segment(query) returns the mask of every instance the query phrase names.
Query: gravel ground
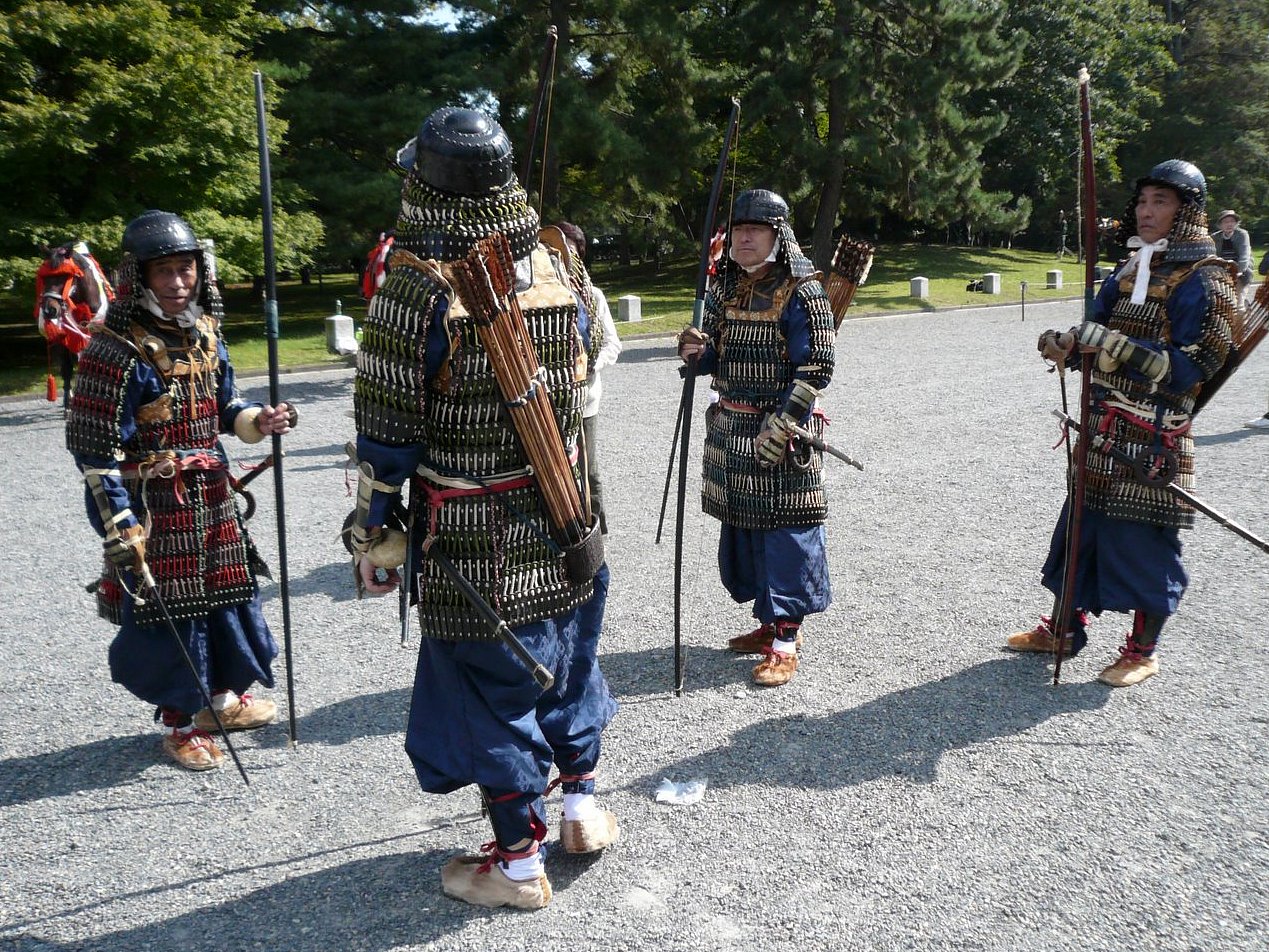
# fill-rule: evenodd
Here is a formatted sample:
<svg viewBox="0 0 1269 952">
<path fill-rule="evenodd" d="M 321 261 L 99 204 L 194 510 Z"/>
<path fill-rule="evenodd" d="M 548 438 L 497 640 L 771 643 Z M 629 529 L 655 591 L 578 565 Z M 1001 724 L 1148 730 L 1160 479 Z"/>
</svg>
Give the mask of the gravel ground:
<svg viewBox="0 0 1269 952">
<path fill-rule="evenodd" d="M 401 746 L 416 646 L 398 648 L 394 600 L 356 602 L 337 529 L 350 507 L 342 446 L 352 435 L 350 371 L 287 375 L 282 392 L 302 406 L 302 428 L 287 441 L 286 488 L 299 746 L 291 750 L 282 724 L 237 739 L 252 787 L 231 769 L 195 776 L 163 761 L 149 709 L 109 681 L 105 653 L 111 631 L 81 587 L 93 577 L 101 549 L 85 520 L 57 409 L 36 400 L 0 406 L 0 474 L 6 547 L 21 565 L 0 583 L 5 612 L 0 719 L 0 950 L 646 949 L 1264 949 L 1269 922 L 1264 624 L 1269 558 L 1207 520 L 1186 537 L 1192 588 L 1165 635 L 1162 675 L 1140 687 L 1114 692 L 1093 680 L 1127 630 L 1126 616 L 1104 616 L 1055 689 L 1044 659 L 1004 654 L 1000 642 L 1049 607 L 1037 578 L 1062 490 L 1064 453 L 1053 450 L 1058 387 L 1033 351 L 1038 330 L 1077 322 L 1076 303 L 1006 307 L 851 321 L 841 330 L 838 378 L 828 395 L 832 439 L 867 464 L 865 473 L 828 461 L 834 606 L 808 624 L 802 671 L 786 689 L 751 687 L 751 662 L 722 651 L 726 636 L 750 628 L 748 612 L 725 597 L 715 569 L 716 526 L 695 505 L 700 465 L 693 461 L 685 554 L 687 691 L 672 697 L 672 544 L 652 545 L 679 387 L 667 341 L 634 341 L 606 376 L 602 447 L 610 513 L 609 559 L 613 574 L 602 662 L 623 708 L 606 735 L 602 798 L 621 818 L 624 838 L 600 858 L 549 857 L 556 899 L 539 914 L 474 909 L 441 896 L 437 870 L 448 857 L 488 838 L 472 790 L 438 798 L 420 794 Z M 1269 348 L 1229 383 L 1197 423 L 1201 495 L 1247 526 L 1269 535 L 1269 437 L 1240 427 L 1266 407 Z M 665 778 L 708 781 L 704 801 L 688 807 L 655 804 L 652 791 Z M 277 567 L 273 493 L 265 476 L 252 529 L 265 557 Z M 265 612 L 281 638 L 279 589 L 265 584 Z M 242 381 L 251 398 L 268 393 L 260 378 Z M 233 446 L 240 460 L 259 459 L 259 450 Z"/>
</svg>

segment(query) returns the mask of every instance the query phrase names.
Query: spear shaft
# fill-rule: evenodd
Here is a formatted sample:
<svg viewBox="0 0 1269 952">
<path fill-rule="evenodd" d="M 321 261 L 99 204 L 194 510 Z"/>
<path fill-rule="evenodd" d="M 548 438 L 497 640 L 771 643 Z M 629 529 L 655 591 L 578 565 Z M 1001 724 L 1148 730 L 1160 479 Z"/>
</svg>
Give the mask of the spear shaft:
<svg viewBox="0 0 1269 952">
<path fill-rule="evenodd" d="M 268 356 L 269 404 L 276 408 L 280 402 L 278 345 L 279 327 L 276 287 L 271 179 L 262 74 L 257 71 L 253 74 L 255 91 L 261 192 L 265 282 L 265 298 L 264 309 Z M 286 537 L 281 436 L 274 432 L 272 439 L 276 518 L 277 522 L 280 597 L 282 610 L 287 691 L 289 740 L 293 748 L 297 742 L 296 713 Z"/>
<path fill-rule="evenodd" d="M 1075 590 L 1087 471 L 1088 440 L 1081 436 L 1075 451 L 1074 472 L 1068 471 L 1068 492 L 1066 560 L 1062 591 L 1054 620 L 1055 649 L 1054 686 L 1059 683 L 1066 638 L 1075 608 Z M 1097 255 L 1096 192 L 1088 70 L 1082 66 L 1078 74 L 1081 136 L 1085 254 L 1085 277 L 1084 320 L 1092 320 L 1094 311 L 1095 266 Z M 1081 360 L 1080 418 L 1083 423 L 1088 420 L 1091 406 L 1091 381 L 1092 359 L 1090 354 L 1082 353 Z"/>
<path fill-rule="evenodd" d="M 697 359 L 689 359 L 683 369 L 683 390 L 680 403 L 681 429 L 679 452 L 678 491 L 676 507 L 674 595 L 675 616 L 674 635 L 674 688 L 676 696 L 681 696 L 684 676 L 682 653 L 682 577 L 685 501 L 693 403 L 697 370 Z M 702 245 L 691 326 L 698 330 L 702 327 L 710 256 L 710 246 L 730 148 L 739 122 L 740 104 L 739 99 L 733 99 L 731 112 L 706 209 L 702 231 Z"/>
</svg>

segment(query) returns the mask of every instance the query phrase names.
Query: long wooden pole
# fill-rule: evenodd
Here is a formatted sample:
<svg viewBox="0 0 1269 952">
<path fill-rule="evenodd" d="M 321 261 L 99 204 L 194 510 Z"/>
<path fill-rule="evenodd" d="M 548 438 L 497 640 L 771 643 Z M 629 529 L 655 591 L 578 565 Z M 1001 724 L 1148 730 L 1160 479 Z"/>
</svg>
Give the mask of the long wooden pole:
<svg viewBox="0 0 1269 952">
<path fill-rule="evenodd" d="M 1062 590 L 1054 622 L 1055 650 L 1054 685 L 1059 684 L 1066 639 L 1075 609 L 1075 595 L 1087 471 L 1088 440 L 1082 432 L 1076 448 L 1074 472 L 1069 475 L 1068 494 L 1066 562 Z M 1093 320 L 1095 301 L 1094 293 L 1097 255 L 1096 190 L 1088 70 L 1082 66 L 1078 74 L 1082 160 L 1083 192 L 1083 221 L 1085 277 L 1084 320 Z M 1080 414 L 1081 426 L 1086 427 L 1090 415 L 1092 356 L 1084 352 L 1081 356 L 1081 383 Z"/>
<path fill-rule="evenodd" d="M 278 345 L 279 323 L 276 296 L 276 279 L 272 209 L 271 178 L 262 77 L 259 71 L 254 73 L 261 191 L 266 301 L 264 306 L 268 357 L 269 397 L 271 406 L 276 408 L 280 402 Z M 280 599 L 282 608 L 288 712 L 289 740 L 292 748 L 297 744 L 296 713 L 286 537 L 283 471 L 281 435 L 273 433 L 272 443 L 276 517 L 277 521 Z"/>
<path fill-rule="evenodd" d="M 678 491 L 676 503 L 674 593 L 674 690 L 676 696 L 681 696 L 684 678 L 682 650 L 682 578 L 685 502 L 695 384 L 698 371 L 695 358 L 685 364 L 683 375 L 683 390 L 680 402 L 681 432 L 679 451 Z M 702 243 L 691 326 L 698 330 L 702 327 L 710 257 L 710 246 L 730 148 L 739 123 L 740 101 L 734 98 L 728 123 L 705 212 L 702 233 Z"/>
</svg>

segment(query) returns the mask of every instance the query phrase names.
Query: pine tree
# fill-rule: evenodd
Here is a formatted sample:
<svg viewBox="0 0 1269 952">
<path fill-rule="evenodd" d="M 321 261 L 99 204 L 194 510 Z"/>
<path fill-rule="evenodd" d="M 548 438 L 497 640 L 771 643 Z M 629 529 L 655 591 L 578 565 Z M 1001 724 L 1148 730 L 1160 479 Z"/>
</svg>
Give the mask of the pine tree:
<svg viewBox="0 0 1269 952">
<path fill-rule="evenodd" d="M 260 258 L 259 217 L 254 102 L 248 47 L 266 23 L 248 0 L 211 0 L 174 4 L 151 0 L 121 0 L 92 4 L 40 1 L 6 5 L 0 25 L 0 189 L 5 193 L 7 213 L 0 228 L 0 255 L 19 274 L 34 271 L 39 245 L 82 236 L 107 260 L 116 258 L 124 222 L 149 207 L 182 213 L 206 237 L 217 239 L 222 275 L 230 279 L 259 269 Z M 290 263 L 298 263 L 320 236 L 320 223 L 312 215 L 279 215 L 278 227 Z M 271 131 L 280 138 L 285 127 L 276 121 Z"/>
</svg>

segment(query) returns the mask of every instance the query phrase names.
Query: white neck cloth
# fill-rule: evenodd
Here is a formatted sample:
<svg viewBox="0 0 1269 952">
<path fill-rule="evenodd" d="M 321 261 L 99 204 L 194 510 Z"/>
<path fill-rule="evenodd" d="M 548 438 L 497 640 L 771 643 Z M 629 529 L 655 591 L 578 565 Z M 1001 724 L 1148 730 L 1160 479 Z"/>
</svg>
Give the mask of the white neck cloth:
<svg viewBox="0 0 1269 952">
<path fill-rule="evenodd" d="M 1168 238 L 1161 238 L 1154 242 L 1146 242 L 1139 236 L 1132 236 L 1126 243 L 1128 248 L 1139 249 L 1137 253 L 1125 267 L 1121 273 L 1123 277 L 1131 276 L 1135 272 L 1134 286 L 1130 299 L 1131 303 L 1139 305 L 1145 303 L 1150 277 L 1151 260 L 1156 251 L 1165 251 L 1168 246 Z"/>
<path fill-rule="evenodd" d="M 147 287 L 142 286 L 143 298 L 143 304 L 146 310 L 161 320 L 175 323 L 183 329 L 193 328 L 203 313 L 203 309 L 197 302 L 201 286 L 201 281 L 195 287 L 191 296 L 190 302 L 184 310 L 177 314 L 173 315 L 164 311 L 152 290 Z"/>
</svg>

